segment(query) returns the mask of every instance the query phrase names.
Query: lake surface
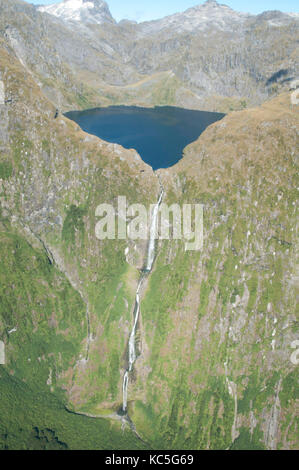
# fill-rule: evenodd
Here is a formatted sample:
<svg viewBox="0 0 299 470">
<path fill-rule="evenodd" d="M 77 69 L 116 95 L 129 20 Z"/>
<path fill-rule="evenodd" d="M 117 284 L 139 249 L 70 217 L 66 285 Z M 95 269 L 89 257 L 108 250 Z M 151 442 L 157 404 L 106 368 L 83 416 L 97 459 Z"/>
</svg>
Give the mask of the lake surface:
<svg viewBox="0 0 299 470">
<path fill-rule="evenodd" d="M 199 136 L 210 124 L 223 118 L 224 114 L 209 112 L 189 110 L 175 107 L 165 107 L 145 108 L 126 106 L 112 106 L 105 108 L 99 108 L 83 111 L 74 111 L 66 113 L 67 117 L 74 121 L 86 132 L 97 136 L 106 141 L 119 144 L 128 149 L 135 148 L 145 162 L 155 169 L 171 167 L 182 158 L 183 149 L 190 143 L 196 140 Z"/>
</svg>

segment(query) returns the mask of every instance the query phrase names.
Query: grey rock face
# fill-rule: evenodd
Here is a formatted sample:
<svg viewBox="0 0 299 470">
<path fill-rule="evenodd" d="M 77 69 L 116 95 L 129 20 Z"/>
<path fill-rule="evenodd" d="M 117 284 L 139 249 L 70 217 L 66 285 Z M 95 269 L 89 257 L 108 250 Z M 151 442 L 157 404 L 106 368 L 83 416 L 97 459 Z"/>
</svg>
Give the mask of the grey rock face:
<svg viewBox="0 0 299 470">
<path fill-rule="evenodd" d="M 266 12 L 257 16 L 236 12 L 227 6 L 211 1 L 160 20 L 137 24 L 125 21 L 115 24 L 106 3 L 101 1 L 67 0 L 58 4 L 37 8 L 16 0 L 9 2 L 0 0 L 0 25 L 16 55 L 32 73 L 47 95 L 57 106 L 64 109 L 90 107 L 105 104 L 178 105 L 226 112 L 237 107 L 257 104 L 278 92 L 292 80 L 297 78 L 299 60 L 296 41 L 299 35 L 299 19 L 297 15 L 278 12 Z M 166 72 L 172 77 L 171 83 L 164 81 Z"/>
<path fill-rule="evenodd" d="M 0 105 L 3 105 L 5 101 L 5 90 L 3 81 L 0 81 Z"/>
<path fill-rule="evenodd" d="M 167 29 L 174 31 L 177 34 L 186 31 L 192 32 L 193 31 L 207 31 L 211 28 L 230 31 L 234 27 L 240 25 L 253 15 L 245 13 L 240 13 L 233 10 L 229 6 L 219 4 L 213 0 L 209 0 L 204 3 L 188 9 L 184 12 L 168 16 L 160 20 L 153 21 L 142 23 L 139 27 L 141 34 L 150 34 Z"/>
<path fill-rule="evenodd" d="M 0 82 L 0 151 L 6 150 L 6 146 L 8 138 L 7 134 L 8 120 L 8 112 L 7 107 L 5 104 L 5 87 L 4 83 L 1 79 Z"/>
</svg>

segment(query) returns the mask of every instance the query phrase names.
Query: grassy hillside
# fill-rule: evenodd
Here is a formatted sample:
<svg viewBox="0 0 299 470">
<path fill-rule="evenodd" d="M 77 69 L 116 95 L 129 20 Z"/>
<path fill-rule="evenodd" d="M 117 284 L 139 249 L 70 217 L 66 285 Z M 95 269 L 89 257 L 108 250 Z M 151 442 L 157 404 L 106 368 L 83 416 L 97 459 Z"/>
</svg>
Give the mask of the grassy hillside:
<svg viewBox="0 0 299 470">
<path fill-rule="evenodd" d="M 136 366 L 135 394 L 131 403 L 131 413 L 138 430 L 155 445 L 176 448 L 297 448 L 299 423 L 297 409 L 299 394 L 297 367 L 291 362 L 292 342 L 298 338 L 298 212 L 298 137 L 295 130 L 298 125 L 298 111 L 292 107 L 289 94 L 285 94 L 261 107 L 231 114 L 208 128 L 195 143 L 186 148 L 184 159 L 169 170 L 159 170 L 166 192 L 165 203 L 200 203 L 204 205 L 204 248 L 198 252 L 185 252 L 182 242 L 161 242 L 157 261 L 142 303 L 142 354 Z"/>
</svg>

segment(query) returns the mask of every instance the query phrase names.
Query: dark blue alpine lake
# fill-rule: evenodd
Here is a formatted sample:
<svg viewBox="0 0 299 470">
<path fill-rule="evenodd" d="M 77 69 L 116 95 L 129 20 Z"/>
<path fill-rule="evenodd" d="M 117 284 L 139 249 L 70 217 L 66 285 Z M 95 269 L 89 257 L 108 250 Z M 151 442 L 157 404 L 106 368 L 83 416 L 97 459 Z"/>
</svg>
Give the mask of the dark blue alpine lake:
<svg viewBox="0 0 299 470">
<path fill-rule="evenodd" d="M 152 166 L 154 170 L 172 166 L 182 158 L 183 150 L 188 144 L 196 140 L 199 136 L 210 124 L 223 118 L 224 114 L 209 112 L 189 110 L 170 106 L 164 107 L 146 108 L 126 106 L 112 106 L 105 108 L 99 108 L 83 111 L 74 111 L 66 113 L 67 117 L 74 121 L 86 132 L 97 136 L 106 141 L 119 144 L 128 149 L 135 148 L 145 162 Z"/>
</svg>

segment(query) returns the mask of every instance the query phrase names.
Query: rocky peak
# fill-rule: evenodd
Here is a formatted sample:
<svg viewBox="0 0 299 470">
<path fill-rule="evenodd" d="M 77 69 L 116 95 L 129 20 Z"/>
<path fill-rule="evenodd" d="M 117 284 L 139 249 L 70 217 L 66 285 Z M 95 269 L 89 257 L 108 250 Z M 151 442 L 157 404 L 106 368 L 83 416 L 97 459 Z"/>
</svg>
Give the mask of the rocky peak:
<svg viewBox="0 0 299 470">
<path fill-rule="evenodd" d="M 108 6 L 107 3 L 101 0 L 63 0 L 61 3 L 38 7 L 38 10 L 58 17 L 67 22 L 72 21 L 84 23 L 92 23 L 96 24 L 107 23 L 115 23 Z"/>
<path fill-rule="evenodd" d="M 181 14 L 183 15 L 187 13 L 191 13 L 197 16 L 201 16 L 205 19 L 211 19 L 210 20 L 222 18 L 224 19 L 235 18 L 242 18 L 250 16 L 249 14 L 236 11 L 224 4 L 220 4 L 215 0 L 206 0 L 205 2 L 199 5 L 190 8 Z M 205 18 L 205 14 L 207 17 Z"/>
<path fill-rule="evenodd" d="M 183 12 L 168 16 L 162 19 L 141 24 L 141 28 L 145 33 L 157 31 L 167 28 L 175 29 L 176 32 L 189 31 L 209 31 L 211 28 L 220 30 L 229 31 L 233 29 L 236 26 L 241 24 L 252 15 L 235 11 L 226 5 L 220 4 L 213 0 L 208 0 L 204 3 L 190 8 Z"/>
<path fill-rule="evenodd" d="M 207 6 L 216 7 L 222 7 L 227 5 L 224 5 L 220 4 L 215 0 L 207 0 L 201 5 L 199 6 L 204 6 L 209 7 Z"/>
</svg>

